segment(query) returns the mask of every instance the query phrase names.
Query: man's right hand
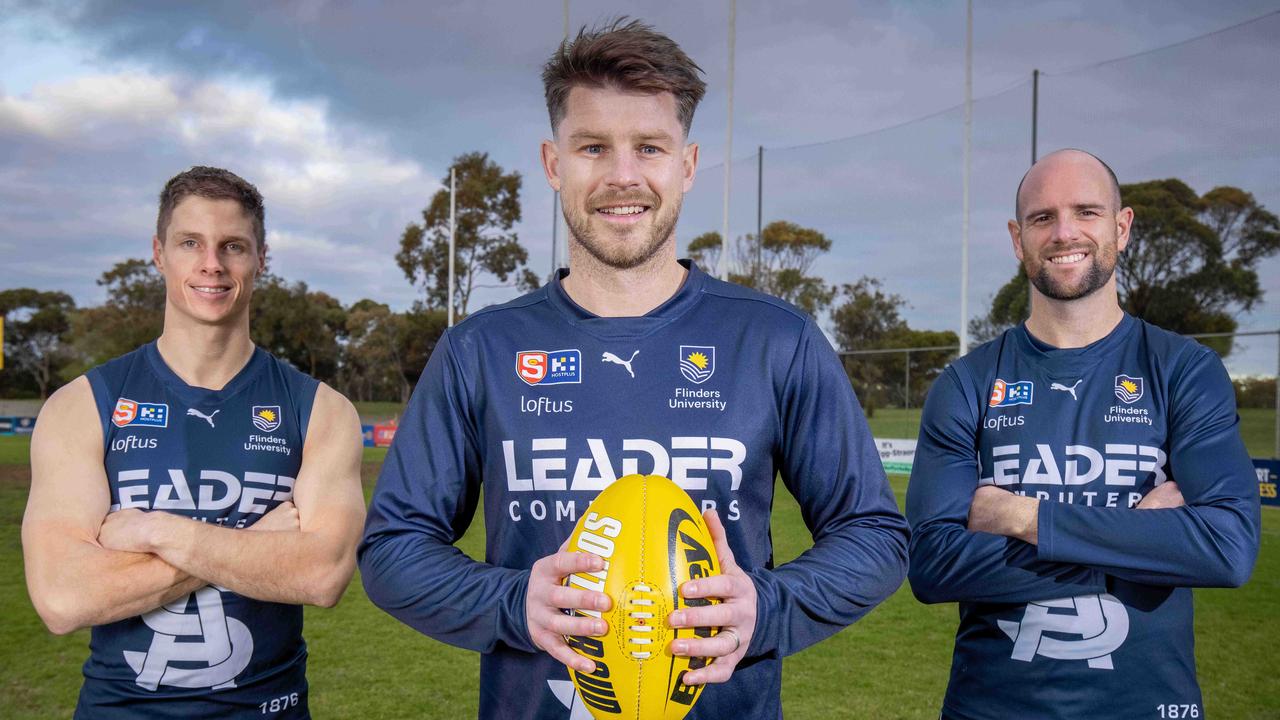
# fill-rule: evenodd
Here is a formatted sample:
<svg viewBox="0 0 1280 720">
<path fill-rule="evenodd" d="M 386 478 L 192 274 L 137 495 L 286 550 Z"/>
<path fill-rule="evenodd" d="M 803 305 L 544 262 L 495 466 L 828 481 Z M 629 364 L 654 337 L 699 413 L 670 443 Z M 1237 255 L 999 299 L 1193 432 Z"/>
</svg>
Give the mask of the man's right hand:
<svg viewBox="0 0 1280 720">
<path fill-rule="evenodd" d="M 578 572 L 595 572 L 604 569 L 604 560 L 595 554 L 565 551 L 563 544 L 557 553 L 541 558 L 532 566 L 526 594 L 526 621 L 532 642 L 569 668 L 588 673 L 595 671 L 595 662 L 579 655 L 568 646 L 564 636 L 602 636 L 609 629 L 605 621 L 597 617 L 567 615 L 562 609 L 576 609 L 600 612 L 608 610 L 612 604 L 608 595 L 562 585 L 563 578 Z"/>
<path fill-rule="evenodd" d="M 1184 499 L 1176 482 L 1169 480 L 1155 487 L 1143 497 L 1136 507 L 1138 509 L 1161 509 L 1181 507 L 1185 505 Z"/>
</svg>

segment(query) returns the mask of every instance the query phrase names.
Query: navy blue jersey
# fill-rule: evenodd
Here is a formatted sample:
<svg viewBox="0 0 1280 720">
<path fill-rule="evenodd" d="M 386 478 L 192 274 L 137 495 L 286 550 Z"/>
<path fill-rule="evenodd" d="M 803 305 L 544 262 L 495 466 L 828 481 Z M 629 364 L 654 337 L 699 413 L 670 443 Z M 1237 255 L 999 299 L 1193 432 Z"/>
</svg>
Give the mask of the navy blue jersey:
<svg viewBox="0 0 1280 720">
<path fill-rule="evenodd" d="M 167 366 L 153 342 L 87 373 L 103 425 L 106 468 L 113 510 L 128 508 L 168 512 L 231 528 L 245 528 L 292 496 L 317 382 L 257 348 L 248 363 L 221 391 L 188 386 Z M 307 717 L 306 648 L 301 635 L 303 619 L 301 606 L 258 601 L 208 585 L 147 614 L 92 628 L 90 655 L 76 713 L 77 718 Z"/>
<path fill-rule="evenodd" d="M 1055 349 L 1039 342 L 1019 326 L 950 365 L 934 384 L 926 403 L 906 506 L 912 529 L 910 578 L 915 594 L 926 602 L 959 601 L 960 619 L 943 715 L 960 720 L 1204 717 L 1195 668 L 1191 586 L 1239 586 L 1249 577 L 1260 541 L 1260 507 L 1252 467 L 1239 434 L 1232 385 L 1219 359 L 1209 348 L 1126 315 L 1110 335 L 1082 349 Z M 1004 536 L 966 531 L 968 509 L 977 485 L 987 484 L 1040 499 L 1037 546 Z M 1187 505 L 1158 510 L 1134 509 L 1146 492 L 1166 481 L 1176 481 Z"/>
<path fill-rule="evenodd" d="M 533 294 L 471 316 L 441 338 L 413 395 L 377 483 L 358 560 L 365 588 L 375 603 L 414 628 L 446 643 L 481 651 L 480 716 L 487 718 L 586 718 L 563 665 L 531 644 L 524 615 L 528 570 L 537 559 L 555 553 L 593 498 L 618 477 L 635 473 L 666 475 L 687 491 L 701 508 L 717 508 L 739 565 L 752 575 L 759 593 L 758 622 L 746 657 L 728 683 L 708 686 L 689 718 L 779 718 L 782 657 L 828 637 L 864 614 L 899 587 L 905 570 L 906 527 L 887 484 L 874 444 L 839 360 L 809 316 L 773 298 L 710 278 L 691 264 L 685 284 L 671 299 L 643 317 L 598 318 L 573 303 L 557 280 Z M 793 561 L 774 569 L 769 520 L 777 474 L 797 500 L 816 545 Z M 487 562 L 474 562 L 453 546 L 470 524 L 483 492 Z"/>
</svg>

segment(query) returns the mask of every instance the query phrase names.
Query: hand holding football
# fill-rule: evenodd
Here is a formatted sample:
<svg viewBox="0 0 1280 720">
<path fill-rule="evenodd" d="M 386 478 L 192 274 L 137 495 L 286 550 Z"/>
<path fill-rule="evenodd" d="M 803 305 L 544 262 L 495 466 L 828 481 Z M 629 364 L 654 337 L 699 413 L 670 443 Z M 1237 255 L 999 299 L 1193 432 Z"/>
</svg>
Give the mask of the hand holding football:
<svg viewBox="0 0 1280 720">
<path fill-rule="evenodd" d="M 692 708 L 703 687 L 686 681 L 687 674 L 709 664 L 709 656 L 672 653 L 673 644 L 716 640 L 718 645 L 729 641 L 715 637 L 716 628 L 710 625 L 694 626 L 700 615 L 681 616 L 691 624 L 676 628 L 667 622 L 673 613 L 688 613 L 713 607 L 720 601 L 706 595 L 683 597 L 678 589 L 690 580 L 700 583 L 719 580 L 720 563 L 712 537 L 691 498 L 670 480 L 659 476 L 632 475 L 619 479 L 599 494 L 578 522 L 567 546 L 571 553 L 597 561 L 594 569 L 577 571 L 566 578 L 566 584 L 580 592 L 602 592 L 614 599 L 611 611 L 578 608 L 566 619 L 581 624 L 605 621 L 609 630 L 602 638 L 589 633 L 572 634 L 566 640 L 580 661 L 591 660 L 592 670 L 580 669 L 578 663 L 566 663 L 579 695 L 595 718 L 657 718 L 679 720 Z M 684 646 L 696 652 L 700 646 Z"/>
</svg>

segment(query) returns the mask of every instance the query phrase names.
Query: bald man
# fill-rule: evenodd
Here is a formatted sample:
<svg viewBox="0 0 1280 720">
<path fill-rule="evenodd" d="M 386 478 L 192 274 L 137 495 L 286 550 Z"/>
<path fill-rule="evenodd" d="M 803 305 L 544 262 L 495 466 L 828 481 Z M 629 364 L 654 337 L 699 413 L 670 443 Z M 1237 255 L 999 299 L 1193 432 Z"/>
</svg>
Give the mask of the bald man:
<svg viewBox="0 0 1280 720">
<path fill-rule="evenodd" d="M 1017 218 L 1007 223 L 1014 251 L 1032 283 L 1030 319 L 951 364 L 933 385 L 926 403 L 906 502 L 912 530 L 909 577 L 914 594 L 925 603 L 960 602 L 960 620 L 942 717 L 951 720 L 1002 720 L 1008 718 L 1201 718 L 1205 714 L 1195 668 L 1191 587 L 1241 586 L 1251 573 L 1259 545 L 1260 509 L 1253 469 L 1240 437 L 1232 387 L 1220 360 L 1208 348 L 1125 314 L 1118 301 L 1114 268 L 1129 239 L 1134 211 L 1122 205 L 1116 174 L 1101 160 L 1081 150 L 1060 150 L 1040 160 L 1025 175 L 1016 196 Z"/>
</svg>

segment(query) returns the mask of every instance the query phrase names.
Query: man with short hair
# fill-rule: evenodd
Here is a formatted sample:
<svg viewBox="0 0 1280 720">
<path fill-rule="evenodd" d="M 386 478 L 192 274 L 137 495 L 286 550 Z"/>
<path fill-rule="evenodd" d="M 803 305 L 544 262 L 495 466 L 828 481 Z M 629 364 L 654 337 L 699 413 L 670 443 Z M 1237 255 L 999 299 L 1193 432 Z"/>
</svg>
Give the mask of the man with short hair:
<svg viewBox="0 0 1280 720">
<path fill-rule="evenodd" d="M 812 318 L 775 298 L 715 280 L 687 261 L 677 262 L 674 231 L 683 195 L 693 184 L 699 153 L 687 134 L 704 87 L 697 67 L 673 41 L 642 24 L 619 22 L 562 44 L 542 73 L 554 138 L 541 144 L 547 180 L 560 194 L 570 234 L 570 264 L 545 289 L 474 314 L 443 335 L 404 416 L 375 491 L 359 561 L 369 598 L 402 621 L 441 641 L 482 652 L 479 707 L 482 718 L 589 718 L 565 667 L 583 677 L 608 671 L 569 649 L 564 636 L 598 636 L 607 632 L 604 620 L 562 610 L 604 611 L 617 598 L 560 584 L 568 574 L 602 570 L 598 555 L 563 551 L 563 543 L 596 494 L 620 476 L 638 473 L 669 476 L 703 508 L 725 572 L 682 586 L 683 598 L 720 597 L 721 605 L 680 609 L 662 619 L 676 627 L 721 627 L 713 638 L 673 641 L 672 653 L 714 659 L 676 681 L 688 686 L 709 684 L 689 718 L 780 718 L 781 658 L 828 637 L 865 614 L 900 585 L 905 569 L 905 525 L 885 479 L 879 456 L 841 364 Z M 816 544 L 796 560 L 774 568 L 769 530 L 776 474 L 795 497 Z M 470 523 L 483 490 L 487 562 L 472 561 L 453 546 Z"/>
<path fill-rule="evenodd" d="M 926 402 L 906 504 L 912 529 L 910 582 L 917 597 L 927 603 L 959 601 L 961 617 L 942 717 L 957 720 L 1003 720 L 1007 718 L 1195 718 L 1205 713 L 1195 671 L 1191 587 L 1236 587 L 1248 580 L 1259 547 L 1260 507 L 1254 472 L 1238 431 L 1232 385 L 1218 357 L 1208 348 L 1123 313 L 1118 301 L 1114 268 L 1128 241 L 1134 213 L 1122 204 L 1115 172 L 1091 154 L 1070 148 L 1045 156 L 1027 172 L 1016 196 L 1017 219 L 1007 223 L 1014 250 L 1032 284 L 1030 319 L 951 364 L 936 381 Z"/>
<path fill-rule="evenodd" d="M 42 409 L 32 441 L 32 485 L 22 530 L 26 577 L 31 599 L 43 621 L 57 635 L 93 625 L 76 718 L 309 717 L 301 604 L 334 606 L 351 578 L 364 509 L 360 484 L 361 434 L 354 408 L 343 396 L 252 345 L 249 329 L 250 298 L 266 259 L 263 203 L 256 187 L 224 169 L 196 167 L 169 180 L 161 195 L 152 259 L 165 280 L 166 298 L 163 332 L 156 341 L 89 371 L 55 393 Z"/>
</svg>

